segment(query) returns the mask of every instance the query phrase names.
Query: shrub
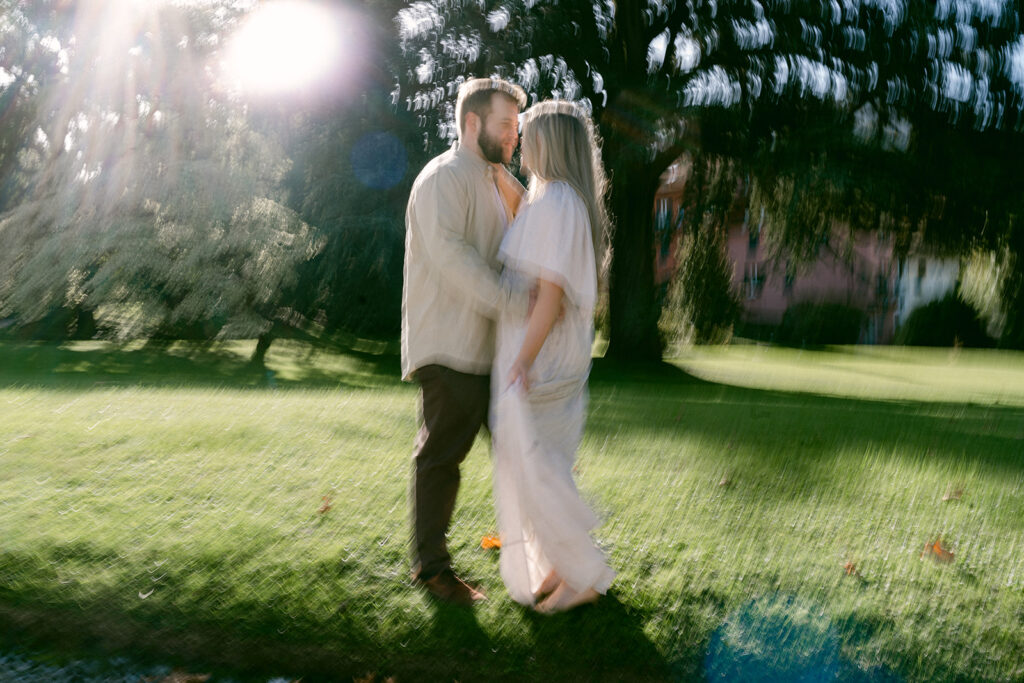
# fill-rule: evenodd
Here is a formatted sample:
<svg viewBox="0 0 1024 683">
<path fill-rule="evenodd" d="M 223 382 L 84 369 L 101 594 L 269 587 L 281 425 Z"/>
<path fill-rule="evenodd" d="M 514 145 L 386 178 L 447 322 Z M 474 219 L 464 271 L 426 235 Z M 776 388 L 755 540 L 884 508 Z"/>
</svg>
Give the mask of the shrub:
<svg viewBox="0 0 1024 683">
<path fill-rule="evenodd" d="M 777 337 L 778 343 L 797 346 L 814 346 L 830 344 L 853 344 L 858 341 L 865 313 L 857 308 L 843 304 L 826 302 L 801 302 L 791 306 L 786 310 L 779 328 Z"/>
<path fill-rule="evenodd" d="M 903 345 L 951 347 L 958 344 L 970 347 L 989 347 L 993 345 L 992 339 L 986 334 L 984 325 L 976 309 L 966 303 L 956 294 L 951 293 L 943 299 L 935 301 L 914 310 L 897 332 L 896 343 Z"/>
</svg>

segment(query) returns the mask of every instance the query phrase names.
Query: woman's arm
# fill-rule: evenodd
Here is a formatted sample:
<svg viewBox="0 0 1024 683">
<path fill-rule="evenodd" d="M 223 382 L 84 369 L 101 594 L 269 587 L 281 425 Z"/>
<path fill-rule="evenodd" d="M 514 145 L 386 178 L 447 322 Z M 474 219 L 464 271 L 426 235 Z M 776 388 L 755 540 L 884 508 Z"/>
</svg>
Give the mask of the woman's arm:
<svg viewBox="0 0 1024 683">
<path fill-rule="evenodd" d="M 525 389 L 529 389 L 528 372 L 562 310 L 563 290 L 555 283 L 538 278 L 538 289 L 536 302 L 529 317 L 523 344 L 511 368 L 507 381 L 509 387 L 517 381 L 521 381 Z"/>
</svg>

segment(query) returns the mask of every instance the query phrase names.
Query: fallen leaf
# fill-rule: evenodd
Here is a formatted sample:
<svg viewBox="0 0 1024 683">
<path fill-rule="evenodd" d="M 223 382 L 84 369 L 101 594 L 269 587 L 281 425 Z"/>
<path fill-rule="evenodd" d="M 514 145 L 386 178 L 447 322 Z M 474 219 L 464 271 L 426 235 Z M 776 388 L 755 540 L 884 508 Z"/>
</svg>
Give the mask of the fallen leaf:
<svg viewBox="0 0 1024 683">
<path fill-rule="evenodd" d="M 481 544 L 482 549 L 500 549 L 501 545 L 500 538 L 490 535 L 486 535 L 482 537 Z"/>
<path fill-rule="evenodd" d="M 964 491 L 962 487 L 954 488 L 953 486 L 949 486 L 945 494 L 942 498 L 942 501 L 960 500 L 962 496 Z"/>
<path fill-rule="evenodd" d="M 954 553 L 950 550 L 942 545 L 942 540 L 940 536 L 934 543 L 927 544 L 921 554 L 921 558 L 928 556 L 937 562 L 946 563 L 952 562 L 954 558 Z"/>
<path fill-rule="evenodd" d="M 848 561 L 844 564 L 844 568 L 846 575 L 860 576 L 859 572 L 856 567 L 855 563 L 852 561 Z"/>
<path fill-rule="evenodd" d="M 330 510 L 332 506 L 330 497 L 324 496 L 322 499 L 322 503 L 318 510 L 318 514 L 323 514 Z"/>
</svg>

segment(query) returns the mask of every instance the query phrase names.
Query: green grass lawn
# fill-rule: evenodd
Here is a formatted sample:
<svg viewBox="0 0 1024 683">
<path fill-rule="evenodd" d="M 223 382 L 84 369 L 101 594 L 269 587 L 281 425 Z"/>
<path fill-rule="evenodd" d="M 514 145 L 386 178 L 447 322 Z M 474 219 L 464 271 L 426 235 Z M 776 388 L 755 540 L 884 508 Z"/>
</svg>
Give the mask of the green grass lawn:
<svg viewBox="0 0 1024 683">
<path fill-rule="evenodd" d="M 0 641 L 54 653 L 115 652 L 257 681 L 274 675 L 348 681 L 371 673 L 400 680 L 826 680 L 861 681 L 1024 680 L 1024 354 L 867 348 L 812 352 L 749 346 L 693 350 L 659 367 L 627 368 L 597 360 L 591 384 L 590 421 L 577 464 L 580 488 L 606 521 L 596 534 L 619 574 L 609 596 L 597 605 L 546 619 L 516 606 L 502 592 L 497 551 L 480 548 L 481 536 L 495 532 L 488 446 L 481 438 L 467 460 L 450 541 L 458 570 L 481 584 L 490 600 L 472 611 L 435 604 L 409 584 L 407 491 L 416 414 L 416 388 L 398 383 L 398 358 L 376 347 L 338 354 L 280 342 L 268 354 L 269 374 L 252 370 L 244 363 L 253 344 L 113 349 L 97 342 L 55 346 L 6 343 L 0 354 Z M 941 539 L 941 555 L 921 552 Z"/>
</svg>

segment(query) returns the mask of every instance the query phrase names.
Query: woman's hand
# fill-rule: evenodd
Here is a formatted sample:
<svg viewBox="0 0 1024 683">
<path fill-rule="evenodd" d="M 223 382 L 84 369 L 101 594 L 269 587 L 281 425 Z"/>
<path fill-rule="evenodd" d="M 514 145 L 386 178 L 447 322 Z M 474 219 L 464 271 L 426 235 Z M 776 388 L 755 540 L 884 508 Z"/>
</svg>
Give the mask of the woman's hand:
<svg viewBox="0 0 1024 683">
<path fill-rule="evenodd" d="M 528 319 L 523 342 L 518 354 L 510 369 L 507 381 L 509 387 L 519 381 L 527 392 L 530 388 L 528 374 L 543 344 L 560 314 L 563 301 L 563 291 L 557 284 L 538 278 L 537 296 Z"/>
<path fill-rule="evenodd" d="M 531 364 L 526 364 L 522 359 L 518 358 L 513 362 L 508 375 L 506 387 L 513 387 L 519 381 L 525 391 L 529 391 L 529 381 L 528 377 Z"/>
</svg>

